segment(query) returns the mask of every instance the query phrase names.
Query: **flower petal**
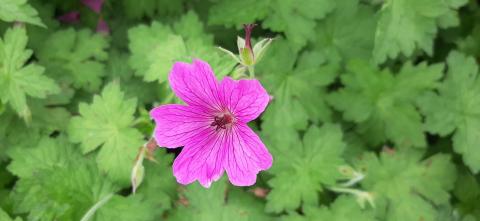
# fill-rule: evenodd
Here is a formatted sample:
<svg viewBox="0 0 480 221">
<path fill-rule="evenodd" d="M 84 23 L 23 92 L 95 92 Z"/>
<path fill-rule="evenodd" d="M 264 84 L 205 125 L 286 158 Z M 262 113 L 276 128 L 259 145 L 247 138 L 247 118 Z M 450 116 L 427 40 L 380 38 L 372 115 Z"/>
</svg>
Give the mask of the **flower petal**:
<svg viewBox="0 0 480 221">
<path fill-rule="evenodd" d="M 193 107 L 174 104 L 167 105 L 163 105 L 155 108 L 150 112 L 150 116 L 154 119 L 155 123 L 154 137 L 158 145 L 170 148 L 175 148 L 184 145 L 203 131 L 209 131 L 213 130 L 210 125 L 211 117 L 201 109 Z"/>
<path fill-rule="evenodd" d="M 98 33 L 106 34 L 106 35 L 110 34 L 110 29 L 108 25 L 103 18 L 100 18 L 97 24 L 96 31 Z"/>
<path fill-rule="evenodd" d="M 223 175 L 224 169 L 224 161 L 226 153 L 225 143 L 228 135 L 225 130 L 217 131 L 213 130 L 209 132 L 205 131 L 194 140 L 186 145 L 180 154 L 175 160 L 173 166 L 173 172 L 178 182 L 185 185 L 198 180 L 201 185 L 207 188 L 209 188 L 212 182 L 216 181 Z"/>
<path fill-rule="evenodd" d="M 221 110 L 221 106 L 218 97 L 218 91 L 219 85 L 209 64 L 201 60 L 195 59 L 192 64 L 181 62 L 176 62 L 173 67 L 169 75 L 169 81 L 172 88 L 176 95 L 189 105 L 207 108 L 211 110 Z"/>
<path fill-rule="evenodd" d="M 246 123 L 257 118 L 265 109 L 268 103 L 270 98 L 267 92 L 263 87 L 258 80 L 255 79 L 235 81 L 229 77 L 225 77 L 222 81 L 220 85 L 221 89 L 220 98 L 223 105 L 227 107 L 234 115 L 240 122 Z"/>
<path fill-rule="evenodd" d="M 80 17 L 80 13 L 77 11 L 72 11 L 67 13 L 66 13 L 58 17 L 58 20 L 61 22 L 69 24 L 73 24 L 79 22 Z"/>
<path fill-rule="evenodd" d="M 98 14 L 102 11 L 101 10 L 103 3 L 104 0 L 82 0 L 81 2 L 86 6 L 90 8 L 90 9 Z"/>
<path fill-rule="evenodd" d="M 239 186 L 249 186 L 255 184 L 258 172 L 270 168 L 273 160 L 271 155 L 266 148 L 258 136 L 245 124 L 238 124 L 234 127 L 232 127 L 231 135 L 227 141 L 227 155 L 225 161 L 225 169 L 232 184 Z"/>
</svg>

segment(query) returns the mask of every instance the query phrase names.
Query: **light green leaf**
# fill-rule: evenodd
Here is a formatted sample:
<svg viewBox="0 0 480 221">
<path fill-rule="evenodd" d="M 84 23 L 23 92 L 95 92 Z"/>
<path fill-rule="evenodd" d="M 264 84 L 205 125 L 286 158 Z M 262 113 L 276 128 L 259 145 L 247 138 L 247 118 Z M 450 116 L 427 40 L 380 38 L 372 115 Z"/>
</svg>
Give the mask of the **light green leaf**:
<svg viewBox="0 0 480 221">
<path fill-rule="evenodd" d="M 29 220 L 79 220 L 95 207 L 92 220 L 115 220 L 135 216 L 135 220 L 153 220 L 154 204 L 146 203 L 141 197 L 124 197 L 113 194 L 120 189 L 98 171 L 92 158 L 83 157 L 77 148 L 68 143 L 64 136 L 56 138 L 43 137 L 37 146 L 17 146 L 8 153 L 12 160 L 8 169 L 20 178 L 16 183 L 12 195 L 15 205 L 15 213 L 28 213 Z M 98 202 L 105 202 L 100 207 Z"/>
<path fill-rule="evenodd" d="M 292 44 L 294 48 L 299 49 L 306 45 L 308 40 L 312 40 L 315 36 L 315 32 L 316 22 L 324 17 L 335 8 L 335 1 L 329 0 L 308 0 L 302 1 L 302 4 L 298 4 L 298 2 L 294 0 L 277 0 L 272 2 L 270 14 L 265 18 L 263 25 L 267 28 L 269 28 L 274 31 L 284 32 L 287 38 Z"/>
<path fill-rule="evenodd" d="M 454 191 L 454 196 L 459 200 L 456 204 L 456 209 L 457 207 L 459 211 L 464 217 L 473 216 L 472 219 L 480 219 L 480 208 L 478 207 L 478 203 L 480 200 L 480 185 L 477 179 L 472 175 L 464 171 L 457 180 Z"/>
<path fill-rule="evenodd" d="M 0 208 L 0 220 L 5 221 L 19 221 L 23 220 L 19 217 L 18 217 L 14 219 L 10 218 L 10 216 L 4 211 Z"/>
<path fill-rule="evenodd" d="M 313 52 L 306 52 L 297 58 L 298 54 L 285 40 L 279 40 L 274 42 L 262 61 L 258 64 L 257 71 L 258 75 L 273 98 L 269 108 L 264 115 L 265 119 L 272 119 L 265 122 L 271 124 L 281 123 L 281 128 L 287 128 L 306 129 L 307 120 L 311 120 L 315 122 L 324 121 L 330 121 L 331 117 L 331 111 L 324 100 L 327 86 L 334 81 L 336 76 L 338 67 L 335 65 L 322 65 L 324 61 L 320 60 L 317 53 Z M 271 129 L 278 130 L 276 126 Z"/>
<path fill-rule="evenodd" d="M 328 100 L 335 108 L 343 112 L 343 117 L 347 120 L 357 123 L 356 130 L 368 141 L 373 145 L 382 144 L 388 140 L 393 141 L 396 145 L 404 147 L 414 146 L 415 147 L 426 147 L 426 142 L 420 115 L 416 109 L 415 104 L 416 96 L 423 94 L 430 90 L 435 88 L 438 84 L 437 80 L 441 78 L 443 67 L 442 63 L 428 66 L 425 62 L 414 66 L 408 62 L 403 66 L 398 75 L 394 75 L 388 70 L 378 71 L 368 63 L 357 60 L 350 62 L 347 68 L 348 74 L 342 75 L 342 81 L 345 87 L 335 92 L 330 94 Z"/>
<path fill-rule="evenodd" d="M 224 178 L 222 180 L 215 182 L 210 188 L 206 189 L 196 183 L 190 185 L 183 191 L 183 199 L 188 202 L 188 206 L 179 205 L 172 216 L 172 220 L 181 221 L 188 221 L 192 220 L 203 221 L 221 220 L 238 221 L 250 221 L 263 220 L 268 221 L 272 219 L 263 212 L 264 204 L 260 201 L 247 193 L 235 188 L 228 188 Z"/>
<path fill-rule="evenodd" d="M 31 114 L 30 110 L 27 104 L 27 95 L 38 98 L 44 98 L 48 95 L 59 92 L 59 88 L 53 80 L 43 75 L 44 69 L 43 67 L 36 64 L 25 64 L 32 54 L 31 50 L 26 49 L 28 39 L 26 33 L 25 28 L 19 27 L 15 27 L 7 30 L 3 39 L 0 39 L 0 98 L 3 103 L 9 103 L 12 108 L 23 118 L 28 121 L 30 120 Z"/>
<path fill-rule="evenodd" d="M 79 107 L 80 116 L 73 117 L 70 122 L 68 131 L 71 142 L 81 143 L 82 152 L 86 154 L 96 149 L 100 149 L 97 156 L 98 167 L 115 181 L 121 184 L 127 184 L 129 181 L 130 170 L 137 151 L 143 142 L 143 136 L 138 130 L 132 127 L 136 105 L 136 99 L 125 99 L 118 83 L 110 83 L 104 89 L 101 95 L 94 96 L 91 106 L 82 102 Z"/>
<path fill-rule="evenodd" d="M 237 27 L 241 27 L 242 24 L 246 24 L 253 23 L 258 20 L 264 19 L 268 15 L 270 10 L 270 6 L 274 2 L 271 0 L 258 1 L 256 0 L 222 0 L 224 1 L 219 1 L 210 8 L 209 13 L 209 24 L 221 24 L 230 27 L 234 26 Z"/>
<path fill-rule="evenodd" d="M 453 133 L 453 147 L 456 152 L 462 154 L 465 163 L 472 171 L 476 172 L 480 171 L 480 153 L 479 149 L 480 141 L 480 80 L 478 80 L 478 66 L 473 57 L 468 57 L 458 52 L 452 52 L 447 58 L 448 71 L 447 77 L 439 89 L 439 93 L 429 93 L 419 99 L 418 102 L 422 112 L 426 115 L 426 127 L 428 131 L 442 136 L 446 136 Z"/>
<path fill-rule="evenodd" d="M 211 9 L 209 15 L 209 22 L 212 24 L 223 24 L 228 27 L 233 26 L 239 27 L 243 24 L 252 23 L 258 20 L 263 20 L 263 26 L 272 30 L 285 33 L 286 37 L 291 43 L 293 48 L 297 50 L 306 45 L 307 41 L 315 38 L 315 32 L 316 22 L 323 18 L 335 8 L 335 1 L 329 0 L 310 0 L 304 1 L 300 4 L 294 0 L 271 0 L 265 1 L 223 0 L 214 5 Z"/>
<path fill-rule="evenodd" d="M 160 216 L 167 210 L 172 209 L 172 202 L 177 196 L 177 191 L 178 186 L 174 176 L 173 177 L 171 165 L 174 155 L 172 154 L 167 154 L 165 150 L 161 149 L 156 151 L 154 157 L 157 163 L 144 159 L 145 173 L 143 181 L 137 190 L 136 195 L 141 196 L 144 200 L 150 204 L 155 205 L 155 212 L 156 216 Z"/>
<path fill-rule="evenodd" d="M 393 59 L 402 54 L 408 57 L 412 56 L 415 50 L 419 49 L 426 52 L 429 56 L 433 54 L 433 42 L 438 30 L 437 26 L 449 27 L 460 24 L 455 10 L 468 2 L 465 0 L 386 0 L 383 5 L 379 13 L 379 19 L 375 36 L 375 44 L 373 52 L 374 60 L 378 63 L 382 63 L 389 58 Z"/>
<path fill-rule="evenodd" d="M 100 175 L 92 165 L 83 159 L 80 153 L 77 151 L 61 137 L 57 139 L 47 138 L 42 138 L 38 146 L 15 147 L 9 154 L 12 159 L 12 163 L 8 167 L 11 172 L 20 177 L 16 184 L 12 197 L 15 203 L 15 212 L 22 213 L 29 213 L 29 219 L 50 220 L 54 218 L 67 220 L 72 219 L 78 220 L 84 212 L 100 198 L 114 190 L 113 185 Z"/>
<path fill-rule="evenodd" d="M 345 162 L 341 156 L 345 148 L 345 144 L 342 139 L 342 130 L 337 126 L 328 124 L 320 128 L 313 126 L 308 129 L 301 143 L 299 140 L 293 140 L 289 143 L 269 142 L 269 145 L 275 160 L 275 164 L 270 171 L 276 176 L 268 182 L 272 189 L 267 198 L 268 199 L 266 210 L 272 212 L 280 212 L 283 210 L 294 210 L 302 204 L 314 206 L 318 205 L 318 192 L 322 192 L 325 185 L 334 185 L 336 181 L 341 176 L 337 168 Z"/>
<path fill-rule="evenodd" d="M 31 6 L 27 2 L 27 0 L 0 0 L 0 19 L 8 22 L 12 22 L 16 21 L 29 23 L 37 26 L 46 27 L 38 16 L 38 12 Z"/>
<path fill-rule="evenodd" d="M 410 149 L 401 151 L 393 150 L 384 151 L 378 158 L 374 153 L 368 153 L 363 155 L 357 165 L 367 175 L 362 182 L 362 187 L 366 190 L 373 193 L 377 207 L 377 213 L 382 214 L 383 220 L 389 221 L 406 220 L 417 220 L 432 221 L 437 220 L 439 214 L 435 207 L 448 203 L 450 198 L 449 191 L 452 190 L 456 177 L 456 170 L 450 159 L 450 156 L 445 154 L 438 154 L 422 160 L 422 152 Z"/>
<path fill-rule="evenodd" d="M 373 42 L 376 24 L 376 20 L 372 9 L 362 4 L 357 0 L 344 0 L 336 2 L 337 6 L 331 15 L 320 21 L 317 27 L 315 46 L 329 61 L 337 61 L 363 58 L 367 60 L 371 57 L 373 48 Z"/>
<path fill-rule="evenodd" d="M 330 206 L 330 208 L 324 206 L 320 207 L 321 208 L 308 206 L 303 209 L 304 216 L 301 216 L 295 213 L 287 216 L 282 217 L 282 221 L 301 221 L 312 220 L 345 221 L 349 221 L 353 220 L 358 221 L 373 221 L 377 220 L 374 215 L 373 210 L 362 210 L 353 197 L 339 196 Z"/>
<path fill-rule="evenodd" d="M 98 90 L 102 82 L 101 78 L 105 75 L 105 66 L 102 62 L 108 59 L 108 53 L 105 51 L 108 46 L 108 42 L 106 38 L 101 35 L 92 33 L 90 30 L 84 29 L 77 31 L 72 28 L 63 30 L 52 33 L 38 51 L 38 56 L 40 63 L 46 67 L 49 75 L 53 76 L 57 79 L 68 84 L 72 84 L 76 88 L 82 88 L 88 91 L 94 91 Z"/>
<path fill-rule="evenodd" d="M 131 19 L 140 19 L 145 16 L 149 17 L 154 18 L 157 13 L 163 15 L 174 15 L 182 12 L 185 2 L 181 0 L 174 1 L 164 0 L 144 0 L 140 1 L 134 0 L 122 0 L 124 11 L 127 17 Z"/>
<path fill-rule="evenodd" d="M 183 16 L 180 20 L 171 27 L 155 21 L 149 26 L 141 25 L 132 28 L 128 30 L 129 48 L 132 54 L 129 61 L 130 66 L 134 69 L 137 76 L 142 76 L 146 82 L 158 81 L 160 83 L 165 82 L 174 62 L 181 61 L 189 62 L 194 58 L 198 58 L 206 61 L 210 64 L 217 75 L 222 76 L 229 74 L 235 63 L 228 57 L 220 53 L 213 45 L 213 39 L 211 35 L 205 33 L 203 26 L 198 17 L 195 13 L 189 12 Z"/>
</svg>

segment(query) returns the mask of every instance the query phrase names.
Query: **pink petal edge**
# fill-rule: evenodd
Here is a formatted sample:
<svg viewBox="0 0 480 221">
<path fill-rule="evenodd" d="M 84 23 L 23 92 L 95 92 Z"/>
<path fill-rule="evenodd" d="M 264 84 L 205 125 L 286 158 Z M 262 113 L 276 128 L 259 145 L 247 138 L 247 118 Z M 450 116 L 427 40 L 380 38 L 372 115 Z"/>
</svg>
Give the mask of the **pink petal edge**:
<svg viewBox="0 0 480 221">
<path fill-rule="evenodd" d="M 176 62 L 173 67 L 169 75 L 169 82 L 172 89 L 177 96 L 190 106 L 200 107 L 209 110 L 221 110 L 221 104 L 218 96 L 219 92 L 219 84 L 209 64 L 201 60 L 195 59 L 192 64 L 181 62 Z"/>
</svg>

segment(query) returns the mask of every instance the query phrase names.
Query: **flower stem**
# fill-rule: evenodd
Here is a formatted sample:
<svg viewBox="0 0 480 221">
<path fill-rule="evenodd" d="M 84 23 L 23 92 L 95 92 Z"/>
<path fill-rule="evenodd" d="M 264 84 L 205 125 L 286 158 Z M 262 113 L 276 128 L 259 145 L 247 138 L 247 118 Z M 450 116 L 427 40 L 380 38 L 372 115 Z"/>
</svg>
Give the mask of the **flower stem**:
<svg viewBox="0 0 480 221">
<path fill-rule="evenodd" d="M 348 193 L 356 195 L 357 194 L 361 193 L 363 191 L 361 191 L 354 189 L 349 188 L 335 187 L 330 187 L 329 189 L 335 192 L 340 193 Z"/>
<path fill-rule="evenodd" d="M 248 66 L 249 77 L 251 78 L 255 78 L 254 66 L 252 65 L 253 66 Z"/>
<path fill-rule="evenodd" d="M 93 216 L 97 210 L 110 200 L 113 195 L 113 193 L 110 193 L 107 195 L 91 207 L 85 214 L 80 221 L 89 221 Z"/>
</svg>

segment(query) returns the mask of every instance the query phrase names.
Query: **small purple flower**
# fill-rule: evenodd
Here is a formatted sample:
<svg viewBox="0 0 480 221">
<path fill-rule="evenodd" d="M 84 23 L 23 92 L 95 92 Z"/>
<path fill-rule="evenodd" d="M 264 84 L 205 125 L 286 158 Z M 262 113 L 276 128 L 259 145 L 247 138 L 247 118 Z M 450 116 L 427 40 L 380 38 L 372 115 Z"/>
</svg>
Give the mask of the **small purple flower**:
<svg viewBox="0 0 480 221">
<path fill-rule="evenodd" d="M 217 180 L 226 172 L 232 184 L 239 186 L 247 186 L 255 184 L 258 172 L 272 167 L 272 157 L 258 136 L 247 126 L 248 122 L 257 118 L 265 109 L 270 99 L 268 94 L 257 79 L 235 81 L 229 77 L 225 77 L 221 82 L 217 81 L 211 68 L 206 62 L 199 60 L 194 60 L 192 64 L 180 62 L 175 63 L 169 75 L 169 82 L 176 95 L 184 101 L 187 105 L 173 104 L 162 105 L 153 109 L 150 113 L 156 124 L 154 137 L 159 146 L 170 148 L 184 146 L 183 150 L 175 160 L 173 166 L 173 172 L 178 182 L 185 185 L 198 180 L 203 186 L 208 188 L 212 182 Z"/>
<path fill-rule="evenodd" d="M 72 11 L 67 13 L 66 13 L 58 17 L 57 19 L 61 22 L 69 24 L 73 24 L 78 22 L 80 18 L 80 13 L 77 11 Z"/>
<path fill-rule="evenodd" d="M 98 14 L 102 11 L 101 10 L 104 0 L 81 0 L 82 3 Z"/>
<path fill-rule="evenodd" d="M 108 25 L 103 19 L 104 18 L 99 18 L 99 20 L 97 24 L 96 31 L 98 33 L 104 34 L 107 35 L 110 33 L 110 29 Z"/>
</svg>

